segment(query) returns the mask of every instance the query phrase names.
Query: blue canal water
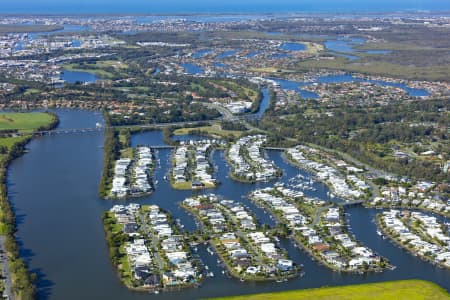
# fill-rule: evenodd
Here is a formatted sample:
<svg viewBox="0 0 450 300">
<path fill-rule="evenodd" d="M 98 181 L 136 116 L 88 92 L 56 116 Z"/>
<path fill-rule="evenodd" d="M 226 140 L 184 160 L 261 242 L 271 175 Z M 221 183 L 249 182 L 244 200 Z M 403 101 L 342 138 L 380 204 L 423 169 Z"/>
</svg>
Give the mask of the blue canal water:
<svg viewBox="0 0 450 300">
<path fill-rule="evenodd" d="M 293 51 L 302 51 L 306 50 L 306 46 L 305 45 L 300 43 L 286 42 L 287 43 L 283 43 L 280 48 L 284 50 Z"/>
<path fill-rule="evenodd" d="M 194 53 L 193 54 L 192 56 L 194 59 L 198 59 L 209 54 L 213 53 L 215 51 L 211 49 L 202 49 L 204 50 L 200 50 Z"/>
<path fill-rule="evenodd" d="M 348 284 L 411 278 L 421 278 L 435 282 L 450 290 L 450 271 L 437 268 L 397 248 L 377 235 L 372 220 L 376 211 L 357 207 L 348 209 L 349 222 L 356 237 L 390 260 L 397 268 L 392 271 L 367 275 L 343 274 L 333 272 L 313 261 L 287 239 L 281 242 L 296 263 L 304 265 L 305 276 L 282 283 L 243 283 L 223 276 L 215 255 L 209 255 L 202 246 L 198 252 L 215 276 L 206 280 L 201 288 L 157 295 L 130 292 L 120 282 L 110 262 L 101 220 L 101 213 L 117 203 L 128 203 L 124 201 L 107 201 L 99 199 L 97 192 L 102 170 L 103 154 L 103 132 L 81 134 L 44 136 L 34 139 L 27 147 L 29 151 L 21 157 L 12 162 L 8 172 L 7 185 L 12 204 L 17 216 L 18 226 L 17 236 L 20 246 L 20 253 L 31 269 L 38 274 L 38 292 L 41 299 L 194 299 L 218 296 Z M 196 192 L 173 190 L 163 177 L 170 171 L 171 150 L 159 150 L 156 154 L 158 162 L 154 177 L 156 188 L 155 194 L 135 201 L 142 204 L 157 204 L 181 220 L 187 231 L 196 230 L 197 226 L 193 218 L 178 206 L 181 201 Z M 228 176 L 229 168 L 225 161 L 223 151 L 215 151 L 212 156 L 216 171 L 215 176 L 221 183 L 217 189 L 205 191 L 216 193 L 241 202 L 254 212 L 262 224 L 274 225 L 273 218 L 247 200 L 247 194 L 257 188 L 271 186 L 277 181 L 256 184 L 243 184 L 232 181 Z M 100 113 L 70 110 L 57 110 L 60 120 L 60 128 L 87 128 L 103 120 Z M 281 152 L 268 150 L 267 154 L 283 171 L 283 176 L 278 181 L 283 182 L 300 173 L 310 178 L 309 173 L 287 164 Z M 132 135 L 132 145 L 163 145 L 163 136 L 159 130 Z M 308 195 L 327 200 L 327 187 L 317 181 L 314 186 L 318 191 L 307 191 Z"/>
<path fill-rule="evenodd" d="M 152 75 L 156 75 L 160 73 L 161 72 L 161 68 L 157 67 L 156 67 L 152 73 Z"/>
<path fill-rule="evenodd" d="M 185 69 L 186 73 L 193 75 L 197 74 L 201 74 L 204 73 L 204 69 L 199 66 L 195 64 L 189 63 L 183 63 L 181 66 Z"/>
<path fill-rule="evenodd" d="M 269 108 L 270 102 L 270 97 L 268 88 L 263 88 L 261 91 L 263 96 L 260 102 L 260 104 L 258 110 L 255 114 L 258 120 L 259 119 L 263 116 L 263 115 L 265 111 Z"/>
<path fill-rule="evenodd" d="M 79 40 L 73 40 L 72 43 L 72 47 L 80 47 L 82 44 L 83 43 Z"/>
<path fill-rule="evenodd" d="M 365 53 L 372 54 L 388 54 L 392 52 L 393 51 L 387 50 L 364 50 Z"/>
<path fill-rule="evenodd" d="M 411 88 L 405 84 L 401 83 L 390 82 L 378 80 L 371 80 L 354 77 L 348 74 L 347 75 L 327 76 L 320 77 L 317 82 L 324 83 L 328 83 L 351 82 L 368 82 L 373 83 L 384 86 L 391 86 L 401 88 L 411 96 L 428 96 L 429 92 L 425 89 Z"/>
<path fill-rule="evenodd" d="M 98 78 L 95 74 L 87 72 L 81 71 L 75 71 L 63 70 L 63 71 L 60 78 L 68 83 L 74 83 L 78 82 L 85 83 L 92 83 L 97 82 Z"/>
<path fill-rule="evenodd" d="M 356 46 L 362 45 L 365 43 L 365 39 L 359 38 L 339 38 L 341 39 L 331 40 L 327 40 L 324 44 L 327 49 L 332 51 L 339 52 L 352 53 L 356 51 L 354 48 Z"/>
<path fill-rule="evenodd" d="M 366 40 L 362 38 L 346 38 L 342 37 L 343 38 L 333 39 L 326 40 L 324 44 L 326 48 L 334 55 L 346 58 L 350 60 L 357 60 L 361 57 L 351 54 L 359 53 L 363 53 L 377 55 L 387 54 L 391 52 L 390 50 L 364 50 L 356 49 L 354 48 L 365 44 Z"/>
<path fill-rule="evenodd" d="M 248 58 L 252 58 L 258 55 L 259 54 L 261 54 L 261 52 L 257 51 L 252 51 L 254 52 L 250 52 L 245 56 Z"/>
<path fill-rule="evenodd" d="M 425 89 L 411 88 L 405 84 L 401 83 L 390 82 L 378 80 L 371 80 L 355 77 L 349 74 L 339 75 L 322 76 L 318 78 L 315 82 L 324 83 L 333 83 L 356 82 L 369 82 L 377 84 L 383 86 L 391 86 L 401 88 L 411 96 L 428 96 L 429 92 Z M 279 84 L 281 88 L 296 91 L 303 98 L 315 99 L 319 97 L 317 94 L 307 90 L 307 86 L 313 84 L 310 82 L 300 82 L 289 80 L 282 79 L 278 78 L 268 78 L 275 81 Z"/>
<path fill-rule="evenodd" d="M 238 51 L 239 50 L 228 50 L 230 51 L 225 51 L 220 54 L 215 58 L 219 59 L 224 59 L 235 55 Z"/>
<path fill-rule="evenodd" d="M 302 98 L 310 99 L 314 99 L 319 98 L 317 94 L 304 89 L 299 88 L 305 84 L 302 82 L 300 82 L 289 80 L 277 78 L 268 78 L 277 82 L 280 86 L 283 89 L 296 91 Z"/>
<path fill-rule="evenodd" d="M 20 51 L 24 49 L 24 43 L 23 41 L 19 41 L 15 43 L 14 47 L 14 51 Z"/>
</svg>

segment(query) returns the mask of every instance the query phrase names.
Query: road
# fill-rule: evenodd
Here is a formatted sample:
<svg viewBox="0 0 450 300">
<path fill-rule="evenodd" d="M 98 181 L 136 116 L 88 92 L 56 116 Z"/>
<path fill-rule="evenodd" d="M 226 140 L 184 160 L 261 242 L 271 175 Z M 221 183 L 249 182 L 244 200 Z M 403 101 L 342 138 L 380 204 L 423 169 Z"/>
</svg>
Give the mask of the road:
<svg viewBox="0 0 450 300">
<path fill-rule="evenodd" d="M 310 226 L 312 228 L 314 228 L 320 220 L 321 214 L 326 210 L 331 207 L 333 206 L 331 205 L 326 205 L 328 206 L 323 206 L 318 209 Z"/>
<path fill-rule="evenodd" d="M 140 212 L 139 211 L 139 216 L 141 225 L 141 229 L 143 230 L 145 235 L 149 238 L 151 238 L 152 253 L 158 265 L 158 267 L 161 273 L 161 275 L 164 269 L 164 262 L 159 253 L 158 248 L 159 239 L 157 238 L 155 234 L 152 233 L 146 220 L 144 213 Z"/>
<path fill-rule="evenodd" d="M 248 124 L 247 119 L 250 117 L 255 115 L 253 114 L 249 114 L 236 116 L 231 113 L 227 108 L 219 104 L 211 103 L 204 103 L 203 105 L 211 109 L 216 109 L 222 116 L 222 120 L 224 120 L 232 122 L 236 122 L 240 121 L 245 125 L 248 130 L 258 131 L 262 131 L 262 130 L 258 128 L 253 126 L 249 123 Z"/>
<path fill-rule="evenodd" d="M 210 103 L 203 103 L 204 106 L 211 109 L 216 109 L 221 115 L 221 117 L 215 119 L 194 121 L 171 122 L 165 123 L 150 123 L 146 124 L 124 125 L 111 126 L 110 128 L 122 129 L 127 128 L 140 128 L 144 129 L 149 128 L 161 128 L 177 126 L 181 127 L 192 126 L 204 123 L 206 124 L 210 124 L 224 120 L 235 122 L 242 121 L 247 128 L 247 129 L 251 130 L 262 131 L 247 122 L 247 119 L 254 115 L 249 114 L 236 116 L 231 113 L 228 109 L 218 104 Z M 90 132 L 103 130 L 103 127 L 93 127 L 91 128 L 83 128 L 59 129 L 44 131 L 39 131 L 37 132 L 24 129 L 18 129 L 18 131 L 13 134 L 17 136 L 36 134 L 40 135 L 55 134 L 69 134 Z"/>
<path fill-rule="evenodd" d="M 14 297 L 12 291 L 12 284 L 11 275 L 9 269 L 8 262 L 6 254 L 6 250 L 5 245 L 6 237 L 2 235 L 0 237 L 0 257 L 2 264 L 2 273 L 5 278 L 5 287 L 4 295 L 6 295 L 8 300 L 9 299 L 14 299 Z"/>
</svg>

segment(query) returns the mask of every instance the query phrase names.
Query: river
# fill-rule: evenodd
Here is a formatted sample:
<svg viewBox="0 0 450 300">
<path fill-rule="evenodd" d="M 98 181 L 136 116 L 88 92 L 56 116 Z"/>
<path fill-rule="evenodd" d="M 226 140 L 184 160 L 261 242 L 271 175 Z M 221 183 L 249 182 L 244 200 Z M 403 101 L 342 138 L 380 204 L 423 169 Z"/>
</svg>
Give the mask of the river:
<svg viewBox="0 0 450 300">
<path fill-rule="evenodd" d="M 375 211 L 356 207 L 349 209 L 350 223 L 357 238 L 391 261 L 398 268 L 393 271 L 366 275 L 352 275 L 333 272 L 311 260 L 289 241 L 282 241 L 292 258 L 299 264 L 304 264 L 305 277 L 282 283 L 244 283 L 224 277 L 216 263 L 217 258 L 208 254 L 203 247 L 198 248 L 200 254 L 215 276 L 206 280 L 201 288 L 157 295 L 130 292 L 121 284 L 110 262 L 101 220 L 102 213 L 113 205 L 124 201 L 106 201 L 98 198 L 97 191 L 102 169 L 103 153 L 103 132 L 60 135 L 38 137 L 28 144 L 29 152 L 12 162 L 8 172 L 8 188 L 13 206 L 17 215 L 18 227 L 17 237 L 20 244 L 20 253 L 32 271 L 37 272 L 39 299 L 192 299 L 228 295 L 347 284 L 411 278 L 420 278 L 436 282 L 450 291 L 450 271 L 437 268 L 412 256 L 376 235 L 372 221 Z M 154 175 L 157 182 L 155 194 L 136 202 L 143 204 L 157 204 L 179 218 L 187 231 L 195 230 L 196 225 L 192 217 L 179 207 L 179 203 L 193 192 L 173 190 L 163 178 L 169 170 L 170 150 L 159 150 L 157 156 L 159 163 Z M 242 202 L 254 212 L 262 223 L 273 225 L 273 220 L 260 209 L 254 206 L 245 196 L 255 188 L 269 186 L 275 183 L 244 184 L 231 181 L 228 177 L 228 167 L 224 159 L 224 151 L 215 151 L 213 155 L 214 163 L 218 171 L 216 176 L 222 184 L 216 189 L 208 191 Z M 70 110 L 57 110 L 60 120 L 60 128 L 87 128 L 102 120 L 101 114 L 93 112 Z M 279 151 L 268 151 L 268 155 L 283 171 L 282 182 L 299 173 L 308 174 L 286 163 Z M 159 130 L 132 135 L 132 144 L 163 145 L 163 136 Z M 326 200 L 327 187 L 318 182 L 313 184 L 318 190 L 309 194 Z"/>
</svg>

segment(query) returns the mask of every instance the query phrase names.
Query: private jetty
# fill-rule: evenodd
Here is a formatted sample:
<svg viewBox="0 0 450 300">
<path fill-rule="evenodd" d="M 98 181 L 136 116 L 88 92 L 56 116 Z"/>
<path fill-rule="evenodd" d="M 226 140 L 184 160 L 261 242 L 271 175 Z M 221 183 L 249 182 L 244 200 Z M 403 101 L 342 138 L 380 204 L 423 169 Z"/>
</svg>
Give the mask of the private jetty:
<svg viewBox="0 0 450 300">
<path fill-rule="evenodd" d="M 139 291 L 179 290 L 178 289 L 198 286 L 204 277 L 200 261 L 194 258 L 190 249 L 189 242 L 170 215 L 155 205 L 142 206 L 133 203 L 125 206 L 121 205 L 116 205 L 103 214 L 103 221 L 112 260 L 118 271 L 119 277 L 128 288 Z"/>
<path fill-rule="evenodd" d="M 250 136 L 246 136 L 241 138 L 235 143 L 231 145 L 227 153 L 227 159 L 232 168 L 231 174 L 230 175 L 232 179 L 243 182 L 248 182 L 250 183 L 255 182 L 268 181 L 281 176 L 281 170 L 271 161 L 264 157 L 263 145 L 266 143 L 267 138 L 263 135 L 254 135 Z"/>
<path fill-rule="evenodd" d="M 213 188 L 217 186 L 218 182 L 213 177 L 214 169 L 210 159 L 210 157 L 214 147 L 220 146 L 221 142 L 207 138 L 206 140 L 194 141 L 193 140 L 182 142 L 180 146 L 175 149 L 172 160 L 172 165 L 173 165 L 170 178 L 171 180 L 171 186 L 176 189 L 196 189 Z"/>
<path fill-rule="evenodd" d="M 392 240 L 399 246 L 412 254 L 432 263 L 450 269 L 450 225 L 442 223 L 435 217 L 421 212 L 393 210 L 388 210 L 377 215 L 377 223 L 382 232 Z"/>
<path fill-rule="evenodd" d="M 286 231 L 306 252 L 326 266 L 337 271 L 363 273 L 373 271 L 381 271 L 389 266 L 388 261 L 358 241 L 347 229 L 345 222 L 343 209 L 336 205 L 316 199 L 305 197 L 302 192 L 279 186 L 274 188 L 267 188 L 254 191 L 248 196 L 251 200 L 274 215 L 279 223 L 286 224 Z"/>
</svg>

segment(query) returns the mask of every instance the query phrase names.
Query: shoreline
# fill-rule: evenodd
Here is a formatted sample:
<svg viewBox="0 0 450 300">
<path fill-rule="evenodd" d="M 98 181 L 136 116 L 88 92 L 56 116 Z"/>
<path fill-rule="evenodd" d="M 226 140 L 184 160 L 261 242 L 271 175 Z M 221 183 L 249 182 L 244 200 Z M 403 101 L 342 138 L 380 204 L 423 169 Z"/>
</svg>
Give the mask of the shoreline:
<svg viewBox="0 0 450 300">
<path fill-rule="evenodd" d="M 40 17 L 73 17 L 84 16 L 97 17 L 134 16 L 216 16 L 255 16 L 268 15 L 266 16 L 282 15 L 305 16 L 303 15 L 313 16 L 336 15 L 378 15 L 384 13 L 414 15 L 438 15 L 446 13 L 450 13 L 450 9 L 439 9 L 433 10 L 421 8 L 412 9 L 403 9 L 389 10 L 391 9 L 373 10 L 333 11 L 314 11 L 306 12 L 301 10 L 297 10 L 274 12 L 265 11 L 257 12 L 253 11 L 245 12 L 236 11 L 222 12 L 205 12 L 201 13 L 185 12 L 180 11 L 171 13 L 167 12 L 151 13 L 153 12 L 143 13 L 134 12 L 124 13 L 116 12 L 80 13 L 56 12 L 52 13 L 30 12 L 10 12 L 0 13 L 0 16 L 14 17 L 21 16 L 27 16 L 31 17 L 35 16 Z"/>
<path fill-rule="evenodd" d="M 106 237 L 105 242 L 109 251 L 109 259 L 111 264 L 114 268 L 117 276 L 121 283 L 125 286 L 131 291 L 144 293 L 155 292 L 163 292 L 180 291 L 189 288 L 194 288 L 200 286 L 207 276 L 203 276 L 204 274 L 204 270 L 202 270 L 201 275 L 198 282 L 182 285 L 172 286 L 135 286 L 131 285 L 127 278 L 122 275 L 124 272 L 123 265 L 119 260 L 116 264 L 113 258 L 115 257 L 112 254 L 112 249 L 115 247 L 109 237 L 113 235 L 114 233 L 113 227 L 119 225 L 112 214 L 106 210 L 102 216 L 102 222 L 104 233 Z M 113 224 L 106 223 L 106 220 L 113 220 Z M 125 259 L 128 259 L 127 254 L 122 253 L 121 255 L 124 255 Z M 119 249 L 125 245 L 121 244 L 119 248 Z M 123 232 L 120 234 L 124 234 Z"/>
<path fill-rule="evenodd" d="M 375 273 L 384 271 L 386 268 L 388 269 L 393 266 L 389 264 L 384 268 L 380 267 L 381 268 L 374 268 L 366 270 L 357 270 L 341 269 L 332 265 L 328 263 L 319 255 L 315 253 L 313 249 L 309 248 L 306 244 L 302 242 L 300 237 L 293 231 L 287 238 L 293 241 L 299 250 L 303 250 L 303 252 L 307 254 L 311 259 L 319 264 L 324 266 L 335 272 L 359 274 L 359 273 L 363 272 L 363 274 Z M 256 205 L 260 207 L 274 217 L 278 224 L 285 224 L 285 222 L 281 220 L 280 216 L 276 213 L 271 210 L 266 204 L 254 199 L 252 196 L 249 195 L 246 197 Z"/>
<path fill-rule="evenodd" d="M 235 279 L 242 280 L 249 282 L 266 282 L 275 281 L 286 278 L 286 279 L 290 279 L 298 277 L 301 275 L 301 268 L 297 268 L 296 272 L 287 276 L 276 277 L 254 278 L 247 278 L 236 273 L 232 266 L 227 263 L 226 260 L 220 251 L 219 252 L 214 241 L 216 238 L 210 237 L 202 242 L 209 244 L 213 248 L 213 252 L 216 254 L 220 261 L 225 267 L 227 274 L 231 277 Z M 204 224 L 196 212 L 192 210 L 189 206 L 187 206 L 180 202 L 180 207 L 185 210 L 197 221 L 198 221 L 203 230 Z"/>
<path fill-rule="evenodd" d="M 411 207 L 399 205 L 372 205 L 365 203 L 363 205 L 365 208 L 379 210 L 393 209 L 404 210 L 414 210 L 435 214 L 441 216 L 445 218 L 450 218 L 450 214 L 446 214 L 439 211 L 428 209 L 423 207 L 411 206 Z"/>
<path fill-rule="evenodd" d="M 450 267 L 448 267 L 442 264 L 438 263 L 431 258 L 427 256 L 425 256 L 415 252 L 412 252 L 416 249 L 409 249 L 409 248 L 405 246 L 399 241 L 389 232 L 388 227 L 385 226 L 381 220 L 381 214 L 377 214 L 376 217 L 376 222 L 377 226 L 386 237 L 395 245 L 409 254 L 435 266 L 441 268 L 445 269 L 450 270 Z"/>
<path fill-rule="evenodd" d="M 17 227 L 16 214 L 9 196 L 9 187 L 10 183 L 8 182 L 9 168 L 12 162 L 26 153 L 25 150 L 26 145 L 39 135 L 36 134 L 37 128 L 24 139 L 15 143 L 11 148 L 17 147 L 18 151 L 13 153 L 9 150 L 6 158 L 1 162 L 0 175 L 0 201 L 1 211 L 6 219 L 3 223 L 5 224 L 5 233 L 6 243 L 10 243 L 10 247 L 6 247 L 6 253 L 8 266 L 11 267 L 12 262 L 18 265 L 14 268 L 15 272 L 10 270 L 12 277 L 12 287 L 14 296 L 18 298 L 25 297 L 35 298 L 36 286 L 32 279 L 32 272 L 21 256 L 19 242 L 16 237 Z M 59 119 L 57 115 L 53 113 L 48 113 L 53 117 L 50 123 L 41 127 L 40 129 L 49 130 L 55 129 L 59 124 Z M 15 290 L 17 290 L 21 293 L 25 293 L 25 295 L 21 294 L 17 295 Z M 19 279 L 23 282 L 18 283 Z M 16 286 L 20 284 L 22 286 Z"/>
</svg>

